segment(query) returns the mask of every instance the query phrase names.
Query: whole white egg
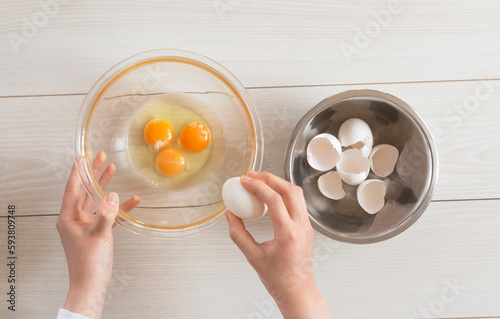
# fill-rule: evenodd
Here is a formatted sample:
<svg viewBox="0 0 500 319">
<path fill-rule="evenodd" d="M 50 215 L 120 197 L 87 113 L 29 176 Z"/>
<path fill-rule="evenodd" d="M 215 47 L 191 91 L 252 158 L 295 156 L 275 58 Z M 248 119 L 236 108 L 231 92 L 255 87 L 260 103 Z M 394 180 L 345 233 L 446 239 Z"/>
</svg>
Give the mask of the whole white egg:
<svg viewBox="0 0 500 319">
<path fill-rule="evenodd" d="M 261 218 L 267 213 L 267 205 L 258 199 L 256 195 L 246 190 L 241 184 L 240 177 L 234 177 L 227 180 L 222 187 L 222 198 L 228 210 L 236 216 L 243 220 L 253 221 Z"/>
</svg>

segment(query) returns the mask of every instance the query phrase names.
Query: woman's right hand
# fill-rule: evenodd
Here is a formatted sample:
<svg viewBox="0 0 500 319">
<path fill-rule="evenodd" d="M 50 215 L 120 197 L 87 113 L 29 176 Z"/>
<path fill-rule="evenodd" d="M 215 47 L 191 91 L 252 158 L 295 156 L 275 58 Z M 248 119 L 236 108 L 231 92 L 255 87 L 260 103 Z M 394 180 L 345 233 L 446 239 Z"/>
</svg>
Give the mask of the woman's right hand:
<svg viewBox="0 0 500 319">
<path fill-rule="evenodd" d="M 256 271 L 265 287 L 274 299 L 285 319 L 294 318 L 311 318 L 318 319 L 332 317 L 325 300 L 317 288 L 314 280 L 313 267 L 313 238 L 314 232 L 309 220 L 302 189 L 270 173 L 262 173 L 250 172 L 248 176 L 241 177 L 242 186 L 255 195 L 267 205 L 274 229 L 274 239 L 260 244 L 256 242 L 252 235 L 246 230 L 242 220 L 230 213 L 226 214 L 229 224 L 231 238 L 243 253 L 250 264 Z"/>
</svg>

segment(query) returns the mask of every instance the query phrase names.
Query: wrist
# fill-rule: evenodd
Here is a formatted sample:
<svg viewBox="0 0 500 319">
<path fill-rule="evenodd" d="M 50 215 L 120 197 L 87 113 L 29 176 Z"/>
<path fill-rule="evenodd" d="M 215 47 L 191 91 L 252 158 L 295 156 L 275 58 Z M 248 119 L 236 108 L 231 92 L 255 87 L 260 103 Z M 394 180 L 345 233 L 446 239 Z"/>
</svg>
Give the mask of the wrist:
<svg viewBox="0 0 500 319">
<path fill-rule="evenodd" d="M 106 288 L 100 288 L 90 287 L 87 285 L 70 285 L 66 301 L 64 305 L 64 309 L 87 317 L 93 319 L 100 319 L 105 300 Z"/>
<path fill-rule="evenodd" d="M 324 298 L 314 282 L 303 285 L 297 289 L 292 290 L 282 295 L 276 294 L 274 299 L 282 314 L 285 319 L 293 319 L 297 318 L 304 319 L 316 319 L 331 318 L 330 312 Z"/>
<path fill-rule="evenodd" d="M 314 282 L 310 282 L 299 285 L 291 285 L 287 290 L 281 291 L 276 291 L 273 297 L 279 307 L 283 306 L 287 306 L 291 304 L 298 304 L 302 303 L 306 300 L 312 299 L 315 296 L 320 293 Z"/>
</svg>

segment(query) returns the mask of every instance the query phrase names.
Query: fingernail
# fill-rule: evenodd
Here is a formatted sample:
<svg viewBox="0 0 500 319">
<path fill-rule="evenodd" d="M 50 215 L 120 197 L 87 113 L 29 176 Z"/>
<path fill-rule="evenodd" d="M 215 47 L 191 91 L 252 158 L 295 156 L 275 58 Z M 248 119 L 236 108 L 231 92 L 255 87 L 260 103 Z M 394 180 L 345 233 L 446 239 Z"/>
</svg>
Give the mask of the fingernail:
<svg viewBox="0 0 500 319">
<path fill-rule="evenodd" d="M 226 210 L 225 215 L 226 219 L 229 223 L 230 221 L 229 214 Z"/>
<path fill-rule="evenodd" d="M 241 178 L 242 180 L 247 181 L 251 181 L 254 180 L 250 177 L 246 175 L 243 175 Z"/>
<path fill-rule="evenodd" d="M 115 193 L 109 193 L 107 197 L 107 203 L 113 206 L 115 206 L 117 203 L 118 199 L 118 195 Z"/>
</svg>

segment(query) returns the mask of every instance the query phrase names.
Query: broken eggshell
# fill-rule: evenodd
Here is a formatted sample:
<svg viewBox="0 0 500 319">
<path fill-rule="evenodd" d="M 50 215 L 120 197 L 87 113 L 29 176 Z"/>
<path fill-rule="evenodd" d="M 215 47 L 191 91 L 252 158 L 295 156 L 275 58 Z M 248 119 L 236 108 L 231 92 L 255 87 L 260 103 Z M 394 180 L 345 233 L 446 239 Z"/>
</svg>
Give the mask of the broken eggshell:
<svg viewBox="0 0 500 319">
<path fill-rule="evenodd" d="M 340 160 L 337 166 L 337 171 L 341 179 L 348 184 L 353 185 L 358 185 L 364 181 L 367 177 L 369 173 L 370 167 L 370 163 L 368 158 L 364 157 L 362 153 L 359 149 L 353 148 L 354 149 L 349 149 L 343 152 Z"/>
<path fill-rule="evenodd" d="M 367 123 L 360 119 L 356 118 L 352 118 L 345 121 L 341 126 L 339 130 L 339 140 L 342 146 L 350 146 L 353 148 L 359 149 L 362 153 L 364 157 L 368 157 L 372 149 L 373 145 L 373 135 L 371 130 Z"/>
<path fill-rule="evenodd" d="M 370 179 L 365 181 L 358 186 L 357 191 L 357 198 L 360 205 L 366 212 L 370 214 L 374 214 L 380 211 L 385 205 L 386 185 L 384 181 L 374 179 Z"/>
<path fill-rule="evenodd" d="M 377 176 L 385 178 L 393 172 L 396 164 L 398 160 L 399 152 L 397 148 L 391 145 L 387 144 L 381 144 L 374 147 L 371 152 L 369 156 L 370 164 L 372 170 Z"/>
<path fill-rule="evenodd" d="M 342 199 L 345 195 L 345 191 L 343 189 L 342 185 L 342 181 L 337 171 L 330 171 L 318 177 L 318 187 L 321 193 L 326 197 L 334 200 L 338 200 Z"/>
<path fill-rule="evenodd" d="M 307 147 L 307 160 L 310 166 L 315 169 L 319 171 L 326 171 L 331 169 L 335 167 L 339 161 L 342 152 L 341 145 L 338 139 L 332 135 L 327 133 L 323 133 L 314 137 L 309 143 Z"/>
</svg>

